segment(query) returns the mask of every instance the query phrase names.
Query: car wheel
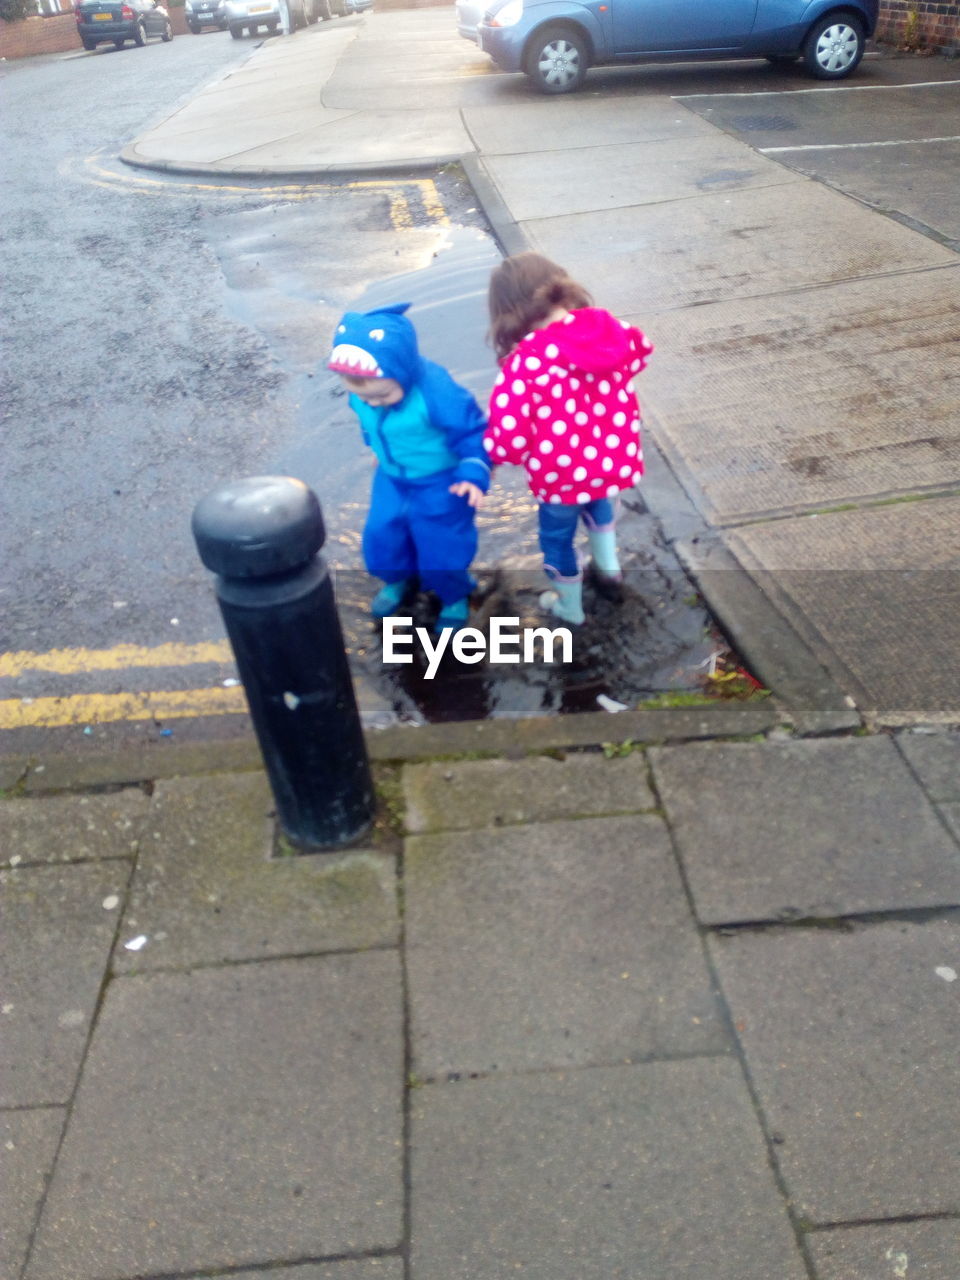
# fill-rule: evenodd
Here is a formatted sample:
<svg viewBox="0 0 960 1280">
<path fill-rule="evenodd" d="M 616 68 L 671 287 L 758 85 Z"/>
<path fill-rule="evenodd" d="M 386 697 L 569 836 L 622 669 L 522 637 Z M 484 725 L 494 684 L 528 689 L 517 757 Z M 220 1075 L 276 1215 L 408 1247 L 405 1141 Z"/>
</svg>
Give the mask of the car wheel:
<svg viewBox="0 0 960 1280">
<path fill-rule="evenodd" d="M 842 15 L 824 19 L 816 23 L 809 33 L 803 47 L 803 58 L 806 69 L 816 78 L 831 79 L 844 78 L 854 71 L 864 54 L 865 40 L 863 29 L 859 22 L 851 16 Z"/>
<path fill-rule="evenodd" d="M 114 39 L 114 45 L 115 49 L 120 50 L 124 48 L 125 42 L 125 38 Z"/>
<path fill-rule="evenodd" d="M 173 32 L 171 23 L 168 19 L 161 35 L 162 42 L 170 42 L 173 38 Z"/>
<path fill-rule="evenodd" d="M 527 49 L 525 60 L 525 73 L 541 92 L 555 94 L 573 91 L 582 85 L 589 62 L 588 48 L 584 38 L 569 27 L 548 26 L 533 37 Z"/>
<path fill-rule="evenodd" d="M 82 38 L 82 45 L 85 50 L 92 51 L 97 47 L 95 41 L 86 38 Z"/>
<path fill-rule="evenodd" d="M 275 36 L 278 31 L 278 23 L 270 23 L 266 25 L 267 36 Z"/>
<path fill-rule="evenodd" d="M 201 33 L 201 26 L 197 24 L 191 23 L 189 25 L 189 29 L 193 34 L 198 35 Z"/>
<path fill-rule="evenodd" d="M 231 36 L 235 39 L 241 39 L 243 30 L 242 26 L 231 24 L 229 28 Z"/>
<path fill-rule="evenodd" d="M 141 47 L 146 44 L 147 37 L 144 24 L 141 23 L 137 25 L 133 38 L 136 45 Z"/>
</svg>

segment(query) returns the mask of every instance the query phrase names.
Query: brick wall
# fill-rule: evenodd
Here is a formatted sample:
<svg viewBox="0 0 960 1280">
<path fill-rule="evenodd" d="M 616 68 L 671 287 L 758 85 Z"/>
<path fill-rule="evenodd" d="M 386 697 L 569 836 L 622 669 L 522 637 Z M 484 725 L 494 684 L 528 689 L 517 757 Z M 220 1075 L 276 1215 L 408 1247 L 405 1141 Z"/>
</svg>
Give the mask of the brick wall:
<svg viewBox="0 0 960 1280">
<path fill-rule="evenodd" d="M 960 44 L 960 3 L 938 3 L 933 0 L 881 0 L 876 38 L 882 42 L 901 47 L 906 43 L 913 48 L 936 49 Z"/>
<path fill-rule="evenodd" d="M 50 54 L 80 50 L 81 46 L 73 13 L 68 12 L 46 17 L 32 17 L 16 22 L 0 21 L 0 57 L 11 60 L 41 54 Z M 183 8 L 167 5 L 175 36 L 187 32 Z"/>
</svg>

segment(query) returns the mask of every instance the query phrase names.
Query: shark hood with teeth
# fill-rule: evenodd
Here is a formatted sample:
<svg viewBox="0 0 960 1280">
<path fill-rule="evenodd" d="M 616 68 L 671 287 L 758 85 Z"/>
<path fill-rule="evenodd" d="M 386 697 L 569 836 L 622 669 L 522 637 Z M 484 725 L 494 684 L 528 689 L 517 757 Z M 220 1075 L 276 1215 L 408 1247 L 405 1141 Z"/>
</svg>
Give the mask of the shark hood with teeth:
<svg viewBox="0 0 960 1280">
<path fill-rule="evenodd" d="M 418 349 L 416 333 L 412 324 L 405 314 L 411 304 L 402 303 L 364 313 L 348 312 L 342 317 L 335 334 L 334 345 L 327 367 L 332 371 L 357 377 L 393 378 L 407 392 L 423 375 L 423 362 Z"/>
</svg>

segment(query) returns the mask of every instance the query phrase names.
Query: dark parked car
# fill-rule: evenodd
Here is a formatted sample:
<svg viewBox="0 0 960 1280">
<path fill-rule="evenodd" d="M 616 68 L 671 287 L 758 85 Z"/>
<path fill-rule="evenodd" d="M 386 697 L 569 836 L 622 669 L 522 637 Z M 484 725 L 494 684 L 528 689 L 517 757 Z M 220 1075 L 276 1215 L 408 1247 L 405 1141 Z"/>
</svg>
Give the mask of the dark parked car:
<svg viewBox="0 0 960 1280">
<path fill-rule="evenodd" d="M 173 31 L 167 10 L 153 0 L 81 0 L 75 11 L 78 33 L 84 49 L 93 50 L 100 43 L 113 43 L 119 50 L 128 39 L 139 45 L 144 45 L 149 36 L 159 36 L 165 43 L 173 39 Z"/>
<path fill-rule="evenodd" d="M 477 29 L 477 42 L 503 71 L 523 71 L 538 89 L 551 94 L 578 89 L 591 65 L 676 60 L 758 58 L 787 62 L 802 59 L 809 74 L 824 79 L 839 79 L 852 73 L 862 58 L 866 39 L 874 33 L 880 0 L 708 0 L 492 0 Z"/>
<path fill-rule="evenodd" d="M 188 28 L 193 34 L 199 34 L 204 26 L 215 26 L 222 30 L 226 30 L 228 25 L 225 9 L 225 0 L 185 0 L 185 16 Z"/>
</svg>

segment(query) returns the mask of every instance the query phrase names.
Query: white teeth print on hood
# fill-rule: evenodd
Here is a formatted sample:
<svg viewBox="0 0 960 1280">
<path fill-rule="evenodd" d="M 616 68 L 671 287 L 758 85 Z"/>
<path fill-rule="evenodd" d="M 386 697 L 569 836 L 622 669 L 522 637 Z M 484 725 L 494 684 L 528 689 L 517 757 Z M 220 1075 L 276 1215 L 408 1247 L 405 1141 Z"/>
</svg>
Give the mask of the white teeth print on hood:
<svg viewBox="0 0 960 1280">
<path fill-rule="evenodd" d="M 415 328 L 405 314 L 410 303 L 400 303 L 365 313 L 348 312 L 342 317 L 334 338 L 334 348 L 327 365 L 332 371 L 360 377 L 384 377 L 394 379 L 407 392 L 423 375 L 423 362 L 419 352 Z M 355 365 L 358 360 L 364 362 L 359 366 Z"/>
<path fill-rule="evenodd" d="M 384 377 L 384 373 L 373 356 L 361 348 L 349 343 L 340 343 L 333 348 L 328 365 L 331 370 L 357 377 Z"/>
</svg>

